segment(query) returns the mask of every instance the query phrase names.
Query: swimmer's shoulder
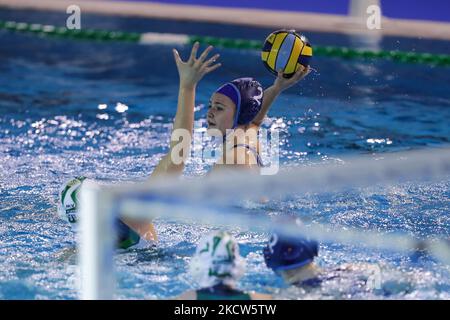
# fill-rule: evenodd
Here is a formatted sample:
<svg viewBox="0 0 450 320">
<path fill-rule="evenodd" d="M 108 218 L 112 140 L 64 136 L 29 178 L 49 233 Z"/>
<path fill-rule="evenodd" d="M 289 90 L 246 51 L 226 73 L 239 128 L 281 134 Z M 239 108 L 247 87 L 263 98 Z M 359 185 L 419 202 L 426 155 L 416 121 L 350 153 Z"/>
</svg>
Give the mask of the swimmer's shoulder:
<svg viewBox="0 0 450 320">
<path fill-rule="evenodd" d="M 267 294 L 258 293 L 254 292 L 250 292 L 249 295 L 252 301 L 253 300 L 273 300 L 273 297 L 271 295 Z"/>
<path fill-rule="evenodd" d="M 176 297 L 176 300 L 196 300 L 197 298 L 197 292 L 194 290 L 189 290 L 191 291 L 187 291 L 180 295 L 181 296 Z"/>
<path fill-rule="evenodd" d="M 256 131 L 260 129 L 261 126 L 260 125 L 253 122 L 251 123 L 246 126 L 246 130 L 256 130 Z"/>
</svg>

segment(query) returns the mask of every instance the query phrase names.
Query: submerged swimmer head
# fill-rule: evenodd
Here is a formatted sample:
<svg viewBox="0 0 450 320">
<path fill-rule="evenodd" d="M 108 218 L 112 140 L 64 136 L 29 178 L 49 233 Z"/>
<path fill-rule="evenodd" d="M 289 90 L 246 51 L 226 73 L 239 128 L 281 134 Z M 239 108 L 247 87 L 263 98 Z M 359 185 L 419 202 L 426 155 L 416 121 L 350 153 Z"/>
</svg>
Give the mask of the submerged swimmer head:
<svg viewBox="0 0 450 320">
<path fill-rule="evenodd" d="M 263 251 L 265 262 L 268 268 L 272 269 L 276 273 L 282 276 L 289 284 L 297 281 L 303 277 L 302 273 L 306 270 L 310 271 L 314 258 L 318 256 L 318 244 L 316 241 L 302 237 L 291 237 L 278 233 L 274 233 L 269 242 Z"/>
<path fill-rule="evenodd" d="M 234 129 L 240 125 L 246 125 L 252 122 L 261 109 L 264 91 L 260 83 L 252 78 L 239 78 L 227 83 L 223 85 L 213 94 L 207 116 L 208 129 L 218 129 L 225 135 L 227 129 Z"/>
<path fill-rule="evenodd" d="M 210 287 L 222 283 L 228 285 L 234 285 L 244 273 L 245 269 L 245 260 L 240 256 L 238 243 L 233 236 L 226 232 L 220 231 L 215 231 L 205 237 L 201 240 L 191 261 L 189 270 L 194 279 L 203 287 Z"/>
</svg>

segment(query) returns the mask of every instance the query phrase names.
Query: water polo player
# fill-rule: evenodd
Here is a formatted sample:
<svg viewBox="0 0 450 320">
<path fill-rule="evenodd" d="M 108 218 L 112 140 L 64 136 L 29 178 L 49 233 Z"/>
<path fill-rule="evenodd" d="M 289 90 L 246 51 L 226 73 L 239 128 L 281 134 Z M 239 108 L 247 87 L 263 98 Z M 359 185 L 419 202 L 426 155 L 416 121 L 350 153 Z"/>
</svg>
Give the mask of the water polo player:
<svg viewBox="0 0 450 320">
<path fill-rule="evenodd" d="M 306 293 L 320 292 L 322 296 L 326 293 L 333 298 L 345 298 L 370 291 L 377 295 L 388 296 L 399 294 L 406 294 L 411 291 L 412 286 L 410 278 L 383 265 L 383 278 L 381 268 L 378 264 L 366 263 L 348 263 L 335 267 L 319 267 L 315 261 L 319 254 L 319 243 L 311 238 L 301 236 L 291 237 L 275 231 L 263 251 L 264 259 L 267 267 L 283 278 L 284 282 L 294 288 L 300 288 Z M 280 297 L 291 294 L 288 289 L 286 292 L 280 292 Z"/>
<path fill-rule="evenodd" d="M 236 79 L 223 85 L 212 94 L 210 105 L 207 116 L 208 131 L 219 135 L 227 142 L 223 144 L 222 158 L 217 164 L 237 164 L 236 159 L 245 159 L 245 163 L 239 165 L 250 168 L 261 166 L 262 162 L 258 153 L 257 132 L 272 103 L 281 92 L 294 84 L 308 74 L 309 68 L 301 67 L 291 78 L 286 79 L 280 71 L 273 85 L 264 90 L 259 82 L 251 78 L 242 78 Z M 197 58 L 198 42 L 193 45 L 189 59 L 185 62 L 181 59 L 177 50 L 173 49 L 174 58 L 179 74 L 179 89 L 177 109 L 172 131 L 180 130 L 189 136 L 189 142 L 192 136 L 194 119 L 195 96 L 197 85 L 203 76 L 219 68 L 221 64 L 215 62 L 219 57 L 218 53 L 207 60 L 207 56 L 214 47 L 210 46 Z M 157 237 L 152 223 L 134 221 L 122 218 L 114 222 L 119 233 L 118 247 L 127 248 L 138 243 L 142 237 L 150 241 L 155 241 Z M 73 180 L 64 186 L 61 195 L 59 212 L 74 228 L 77 223 L 77 205 L 76 196 L 84 178 Z M 173 161 L 174 149 L 178 142 L 171 141 L 169 151 L 160 161 L 151 175 L 156 176 L 167 174 L 181 175 L 186 161 Z M 234 141 L 239 141 L 239 135 L 256 137 L 240 144 L 235 144 Z M 190 144 L 186 148 L 181 150 L 181 156 L 184 160 L 188 157 Z M 252 130 L 254 134 L 247 134 Z"/>
<path fill-rule="evenodd" d="M 133 247 L 148 247 L 157 241 L 157 236 L 152 223 L 132 220 L 128 218 L 116 218 L 114 222 L 114 226 L 116 233 L 116 247 L 122 249 L 127 249 Z M 66 183 L 62 187 L 59 194 L 58 207 L 58 215 L 64 220 L 68 222 L 74 232 L 78 229 L 79 212 L 79 192 L 86 178 L 84 177 L 76 177 L 71 179 Z"/>
<path fill-rule="evenodd" d="M 261 166 L 262 162 L 258 153 L 257 132 L 275 98 L 284 90 L 295 84 L 309 73 L 309 68 L 300 67 L 290 79 L 284 78 L 282 72 L 280 71 L 273 85 L 265 90 L 257 80 L 248 77 L 236 79 L 221 86 L 212 94 L 207 115 L 208 133 L 222 136 L 224 141 L 222 149 L 222 157 L 217 164 L 225 165 L 238 163 L 237 159 L 245 159 L 245 163 L 239 163 L 240 166 L 251 168 Z M 214 47 L 210 46 L 197 58 L 198 42 L 193 45 L 189 59 L 185 62 L 181 59 L 177 50 L 173 49 L 174 58 L 178 69 L 180 81 L 177 110 L 173 127 L 173 132 L 180 129 L 192 136 L 194 117 L 195 95 L 197 85 L 204 75 L 215 70 L 220 67 L 220 63 L 215 63 L 219 57 L 218 53 L 207 60 L 208 55 Z M 185 161 L 174 161 L 172 154 L 178 141 L 171 141 L 169 152 L 158 164 L 152 175 L 167 174 L 181 174 L 184 168 Z M 189 146 L 181 151 L 184 160 L 189 156 Z M 243 141 L 240 136 L 255 137 L 255 139 L 247 139 L 242 143 L 235 143 L 235 141 Z"/>
<path fill-rule="evenodd" d="M 279 233 L 274 233 L 263 251 L 265 262 L 268 268 L 272 269 L 277 275 L 281 276 L 286 283 L 301 286 L 314 286 L 320 284 L 320 277 L 319 279 L 320 270 L 313 261 L 318 255 L 319 247 L 317 241 L 302 237 L 289 237 Z"/>
<path fill-rule="evenodd" d="M 200 285 L 201 289 L 197 290 L 188 291 L 182 294 L 178 299 L 187 300 L 267 300 L 272 298 L 269 295 L 257 293 L 249 293 L 236 289 L 236 285 L 238 281 L 243 275 L 245 271 L 245 262 L 244 258 L 240 256 L 238 243 L 233 236 L 226 232 L 220 231 L 215 231 L 205 237 L 201 240 L 191 261 L 189 271 L 196 282 Z"/>
</svg>

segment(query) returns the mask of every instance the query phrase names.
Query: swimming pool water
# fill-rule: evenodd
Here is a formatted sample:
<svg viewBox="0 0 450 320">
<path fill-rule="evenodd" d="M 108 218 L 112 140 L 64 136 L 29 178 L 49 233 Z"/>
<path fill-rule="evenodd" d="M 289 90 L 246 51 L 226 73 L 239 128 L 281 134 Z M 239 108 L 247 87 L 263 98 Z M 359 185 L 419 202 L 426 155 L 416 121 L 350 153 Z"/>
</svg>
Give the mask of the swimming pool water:
<svg viewBox="0 0 450 320">
<path fill-rule="evenodd" d="M 169 47 L 113 43 L 99 43 L 40 38 L 33 35 L 14 34 L 0 31 L 0 263 L 0 299 L 77 299 L 78 268 L 72 255 L 76 240 L 68 226 L 56 216 L 57 191 L 62 183 L 72 176 L 81 174 L 108 182 L 141 181 L 147 178 L 167 148 L 177 95 L 177 73 Z M 385 61 L 372 62 L 315 58 L 313 64 L 317 72 L 286 92 L 276 101 L 264 126 L 281 129 L 281 164 L 286 167 L 339 160 L 347 155 L 374 154 L 424 148 L 446 147 L 450 140 L 450 76 L 447 69 L 422 65 L 401 64 Z M 344 246 L 337 243 L 321 243 L 319 264 L 331 274 L 342 264 L 354 264 L 354 270 L 312 292 L 286 288 L 264 264 L 261 251 L 269 235 L 252 233 L 237 228 L 232 231 L 241 243 L 241 252 L 247 259 L 247 272 L 239 286 L 244 289 L 273 293 L 285 298 L 361 298 L 450 299 L 449 267 L 428 256 L 415 261 L 407 256 L 391 251 L 368 250 L 361 246 Z M 425 238 L 450 236 L 450 188 L 448 176 L 438 183 L 408 183 L 351 190 L 330 194 L 309 193 L 247 209 L 250 214 L 295 215 L 306 221 L 330 224 L 331 228 L 352 227 L 389 232 L 398 231 Z M 155 222 L 162 241 L 157 249 L 142 249 L 119 253 L 116 257 L 118 280 L 118 299 L 170 298 L 194 286 L 186 272 L 187 264 L 198 240 L 211 227 L 162 220 Z M 260 62 L 258 52 L 216 49 L 221 55 L 222 68 L 201 80 L 197 91 L 196 126 L 202 126 L 210 94 L 224 81 L 243 76 L 254 76 L 266 87 L 274 80 Z M 271 30 L 251 28 L 239 31 L 238 27 L 91 16 L 86 16 L 86 26 L 124 30 L 181 32 L 261 39 Z M 448 42 L 385 38 L 381 44 L 383 48 L 449 53 Z M 0 10 L 0 18 L 57 24 L 59 20 L 54 14 Z M 368 276 L 366 263 L 377 264 L 383 271 L 383 290 L 369 290 L 362 284 Z M 312 33 L 308 35 L 313 45 L 338 44 L 349 45 L 353 40 L 342 36 Z M 186 169 L 186 175 L 203 175 L 209 168 L 199 159 L 192 159 Z M 179 48 L 184 58 L 190 48 Z"/>
</svg>

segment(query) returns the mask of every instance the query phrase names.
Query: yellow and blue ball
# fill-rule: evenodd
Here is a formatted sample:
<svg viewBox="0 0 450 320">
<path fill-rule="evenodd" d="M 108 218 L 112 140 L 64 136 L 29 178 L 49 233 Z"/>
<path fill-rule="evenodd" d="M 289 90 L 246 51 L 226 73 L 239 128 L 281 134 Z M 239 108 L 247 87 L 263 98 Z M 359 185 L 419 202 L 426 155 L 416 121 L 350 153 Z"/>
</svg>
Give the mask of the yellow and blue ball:
<svg viewBox="0 0 450 320">
<path fill-rule="evenodd" d="M 277 75 L 277 70 L 283 70 L 283 76 L 286 78 L 291 78 L 301 65 L 306 67 L 308 66 L 312 57 L 312 48 L 306 37 L 295 32 L 295 30 L 279 30 L 272 33 L 266 38 L 261 54 L 262 61 L 271 73 Z"/>
</svg>

